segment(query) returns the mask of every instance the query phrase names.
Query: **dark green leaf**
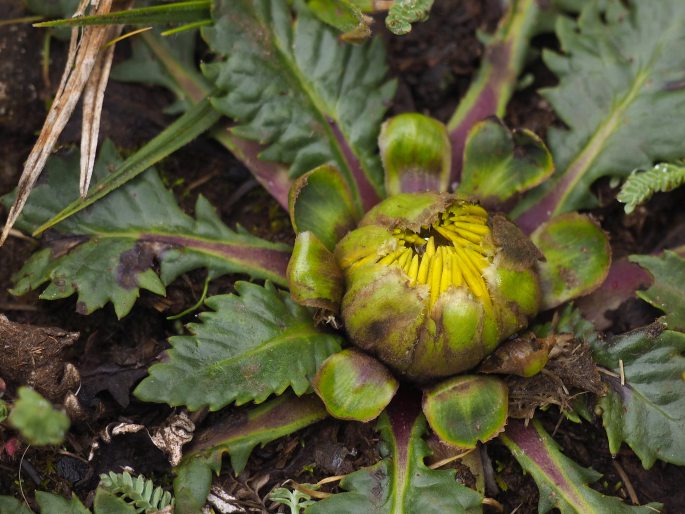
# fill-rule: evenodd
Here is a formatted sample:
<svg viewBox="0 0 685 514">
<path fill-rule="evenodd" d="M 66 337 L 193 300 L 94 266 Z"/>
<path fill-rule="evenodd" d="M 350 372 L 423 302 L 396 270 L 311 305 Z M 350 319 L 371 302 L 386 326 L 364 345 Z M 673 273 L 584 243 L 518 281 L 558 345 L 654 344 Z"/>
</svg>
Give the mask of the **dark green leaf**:
<svg viewBox="0 0 685 514">
<path fill-rule="evenodd" d="M 341 488 L 349 492 L 334 495 L 308 508 L 306 514 L 447 514 L 476 514 L 481 512 L 481 495 L 456 481 L 454 470 L 431 470 L 424 463 L 425 457 L 429 455 L 429 449 L 422 437 L 426 430 L 426 420 L 413 405 L 415 400 L 401 397 L 395 400 L 386 413 L 382 415 L 378 426 L 385 444 L 385 457 L 375 465 L 362 469 L 347 476 L 340 483 Z"/>
<path fill-rule="evenodd" d="M 69 419 L 65 413 L 54 408 L 46 399 L 29 387 L 20 387 L 18 391 L 18 398 L 9 417 L 9 423 L 20 432 L 21 436 L 29 443 L 35 446 L 52 445 L 61 444 L 70 424 Z"/>
<path fill-rule="evenodd" d="M 164 87 L 173 92 L 178 101 L 164 111 L 169 112 L 184 112 L 193 104 L 203 99 L 211 91 L 211 86 L 200 72 L 195 61 L 195 42 L 198 35 L 192 31 L 188 31 L 169 37 L 163 37 L 156 33 L 147 32 L 131 40 L 132 54 L 130 58 L 114 66 L 110 75 L 112 79 L 125 82 L 137 82 Z"/>
<path fill-rule="evenodd" d="M 0 496 L 0 511 L 4 514 L 33 514 L 33 512 L 26 506 L 24 502 L 10 496 Z"/>
<path fill-rule="evenodd" d="M 65 298 L 75 293 L 79 295 L 77 308 L 83 313 L 89 313 L 112 301 L 117 315 L 121 317 L 128 313 L 143 287 L 160 295 L 165 293 L 164 286 L 186 271 L 202 267 L 209 268 L 211 278 L 227 273 L 240 272 L 286 284 L 285 272 L 290 252 L 289 246 L 270 243 L 250 235 L 243 230 L 233 231 L 226 227 L 206 200 L 200 197 L 196 205 L 196 219 L 185 214 L 178 206 L 171 192 L 166 189 L 153 169 L 146 174 L 87 209 L 67 219 L 57 227 L 58 234 L 51 237 L 51 248 L 35 253 L 15 277 L 15 294 L 23 294 L 45 283 L 51 282 L 40 297 L 46 299 Z M 66 199 L 78 195 L 78 155 L 73 154 L 63 158 L 51 158 L 46 169 L 47 181 L 35 188 L 17 225 L 22 230 L 30 231 L 55 213 Z M 119 160 L 112 144 L 104 142 L 94 173 L 97 178 L 105 177 L 110 166 L 116 166 Z M 155 258 L 161 269 L 159 278 L 152 268 Z"/>
<path fill-rule="evenodd" d="M 685 3 L 680 0 L 632 0 L 628 2 L 606 2 L 594 0 L 588 2 L 577 21 L 561 16 L 557 21 L 556 31 L 563 53 L 545 52 L 545 63 L 559 78 L 559 85 L 545 91 L 544 95 L 567 128 L 553 128 L 549 130 L 548 142 L 558 169 L 551 180 L 534 192 L 518 206 L 515 212 L 519 223 L 526 229 L 531 230 L 547 217 L 598 204 L 589 187 L 599 178 L 607 175 L 625 177 L 634 169 L 651 167 L 657 161 L 673 161 L 684 156 L 685 125 L 666 121 L 685 117 L 685 91 L 682 74 L 676 71 L 685 68 L 685 53 L 681 49 L 685 34 Z"/>
<path fill-rule="evenodd" d="M 122 163 L 111 173 L 104 177 L 91 187 L 87 196 L 73 201 L 60 211 L 56 210 L 52 217 L 34 230 L 34 237 L 80 211 L 119 188 L 161 160 L 188 143 L 215 125 L 221 116 L 210 107 L 209 102 L 205 100 L 195 105 L 158 135 L 147 143 Z M 63 199 L 58 207 L 65 205 Z M 69 194 L 67 198 L 73 196 Z"/>
<path fill-rule="evenodd" d="M 599 364 L 614 371 L 618 377 L 608 377 L 610 388 L 607 395 L 599 401 L 611 452 L 617 454 L 622 442 L 627 442 L 640 458 L 645 469 L 651 467 L 657 459 L 685 466 L 685 334 L 664 329 L 663 324 L 657 323 L 593 345 L 593 354 Z M 625 384 L 620 384 L 621 364 Z"/>
<path fill-rule="evenodd" d="M 263 445 L 326 418 L 327 414 L 323 405 L 315 395 L 306 395 L 299 398 L 288 393 L 250 409 L 233 410 L 225 414 L 210 427 L 195 435 L 192 443 L 184 458 L 186 462 L 199 460 L 207 463 L 216 474 L 221 470 L 222 455 L 226 452 L 230 454 L 232 468 L 237 475 L 242 471 L 252 450 L 258 445 Z"/>
<path fill-rule="evenodd" d="M 333 163 L 338 166 L 351 189 L 359 207 L 367 208 L 377 202 L 382 192 L 382 171 L 376 151 L 376 142 L 382 117 L 396 86 L 385 79 L 387 69 L 381 43 L 378 39 L 362 46 L 341 44 L 337 39 L 335 31 L 317 20 L 305 9 L 300 9 L 294 26 L 287 2 L 264 0 L 219 0 L 213 9 L 214 26 L 202 30 L 212 50 L 224 57 L 223 62 L 205 65 L 206 76 L 223 92 L 213 95 L 213 107 L 238 122 L 231 132 L 236 136 L 259 143 L 262 149 L 259 158 L 289 165 L 289 175 L 294 178 L 322 164 Z"/>
<path fill-rule="evenodd" d="M 206 502 L 212 482 L 211 469 L 205 462 L 197 459 L 188 459 L 175 469 L 176 475 L 174 479 L 174 487 L 175 507 L 174 514 L 196 514 L 201 511 Z"/>
<path fill-rule="evenodd" d="M 201 323 L 190 324 L 189 328 L 193 335 L 172 337 L 167 361 L 150 367 L 150 375 L 135 389 L 135 395 L 144 401 L 165 402 L 174 406 L 185 405 L 193 411 L 207 406 L 212 410 L 217 410 L 235 401 L 239 405 L 252 401 L 260 403 L 273 394 L 279 394 L 291 386 L 297 395 L 305 393 L 319 365 L 331 354 L 340 350 L 341 338 L 317 328 L 308 310 L 296 304 L 288 294 L 267 283 L 264 287 L 244 282 L 236 283 L 237 295 L 224 295 L 207 298 L 206 305 L 215 311 L 200 314 Z"/>
<path fill-rule="evenodd" d="M 133 505 L 129 504 L 123 499 L 117 496 L 113 493 L 102 488 L 98 488 L 95 495 L 93 507 L 94 509 L 94 514 L 137 514 L 138 512 Z"/>
<path fill-rule="evenodd" d="M 638 264 L 649 271 L 653 278 L 653 284 L 645 291 L 636 291 L 637 296 L 666 313 L 665 321 L 668 329 L 685 331 L 685 259 L 675 252 L 667 251 L 662 255 L 658 256 L 640 255 L 632 255 L 629 260 Z"/>
<path fill-rule="evenodd" d="M 73 494 L 70 500 L 51 493 L 40 491 L 36 491 L 36 500 L 40 508 L 42 514 L 51 514 L 55 513 L 64 514 L 90 514 L 89 510 L 83 506 L 81 502 L 75 494 Z"/>
<path fill-rule="evenodd" d="M 562 454 L 554 440 L 547 434 L 540 424 L 534 421 L 528 428 L 521 421 L 511 421 L 501 439 L 510 450 L 523 469 L 533 477 L 540 492 L 538 511 L 543 514 L 557 507 L 562 514 L 653 514 L 660 504 L 650 504 L 646 506 L 636 507 L 626 505 L 618 498 L 604 496 L 587 485 L 597 480 L 602 476 L 593 470 L 584 468 Z"/>
</svg>

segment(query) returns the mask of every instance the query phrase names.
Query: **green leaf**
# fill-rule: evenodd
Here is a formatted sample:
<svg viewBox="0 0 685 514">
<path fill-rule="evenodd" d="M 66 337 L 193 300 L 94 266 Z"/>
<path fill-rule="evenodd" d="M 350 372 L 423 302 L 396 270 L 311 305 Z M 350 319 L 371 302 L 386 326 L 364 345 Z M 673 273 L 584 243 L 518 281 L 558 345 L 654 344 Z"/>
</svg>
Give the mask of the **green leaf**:
<svg viewBox="0 0 685 514">
<path fill-rule="evenodd" d="M 445 126 L 437 120 L 417 113 L 406 113 L 394 117 L 383 123 L 378 141 L 385 172 L 385 185 L 388 196 L 404 193 L 429 191 L 444 192 L 448 190 L 451 165 L 451 146 Z"/>
<path fill-rule="evenodd" d="M 167 190 L 154 170 L 149 172 L 87 209 L 62 222 L 50 239 L 50 247 L 35 254 L 15 276 L 14 294 L 23 294 L 49 281 L 49 285 L 40 296 L 44 299 L 59 299 L 78 293 L 77 309 L 84 314 L 90 313 L 111 301 L 119 318 L 129 312 L 139 294 L 139 288 L 145 288 L 157 294 L 165 294 L 164 286 L 186 271 L 206 266 L 212 278 L 227 273 L 239 272 L 285 284 L 285 272 L 290 252 L 288 246 L 271 243 L 250 235 L 243 230 L 233 231 L 226 227 L 206 200 L 201 197 L 197 201 L 194 220 L 179 208 L 171 192 Z M 48 163 L 46 171 L 47 181 L 35 188 L 17 224 L 19 228 L 29 232 L 59 209 L 65 199 L 78 195 L 78 155 L 74 153 L 64 158 L 54 157 Z M 106 176 L 108 169 L 120 162 L 112 143 L 104 142 L 93 174 L 97 177 Z M 160 277 L 152 269 L 155 259 L 160 263 Z M 10 196 L 3 200 L 10 203 Z"/>
<path fill-rule="evenodd" d="M 287 271 L 289 287 L 292 297 L 299 305 L 326 310 L 338 315 L 344 287 L 344 277 L 332 253 L 324 247 L 314 234 L 310 232 L 303 232 L 298 234 L 292 256 L 288 265 Z"/>
<path fill-rule="evenodd" d="M 347 349 L 330 356 L 321 366 L 313 380 L 312 385 L 316 393 L 324 403 L 328 412 L 334 417 L 341 419 L 346 419 L 367 422 L 377 418 L 393 398 L 399 386 L 398 382 L 384 365 L 375 358 L 355 349 Z"/>
<path fill-rule="evenodd" d="M 483 53 L 480 67 L 467 92 L 462 99 L 447 126 L 452 144 L 452 172 L 450 183 L 459 181 L 462 168 L 464 149 L 468 133 L 476 123 L 490 116 L 504 117 L 507 105 L 519 82 L 519 76 L 525 64 L 531 39 L 552 15 L 543 4 L 550 4 L 536 0 L 513 0 L 508 3 L 509 7 L 499 22 L 497 30 L 489 39 Z"/>
<path fill-rule="evenodd" d="M 685 282 L 685 259 L 673 251 L 665 251 L 663 255 L 658 256 L 640 255 L 632 255 L 629 260 L 638 264 L 649 271 L 653 278 L 653 284 L 645 291 L 636 291 L 637 296 L 666 313 L 665 321 L 668 329 L 685 331 L 685 290 L 683 286 Z"/>
<path fill-rule="evenodd" d="M 201 511 L 206 502 L 212 482 L 211 469 L 205 462 L 195 459 L 188 459 L 175 469 L 176 475 L 174 479 L 174 496 L 176 501 L 174 514 L 196 514 Z"/>
<path fill-rule="evenodd" d="M 418 411 L 412 412 L 404 398 L 393 402 L 388 412 L 382 415 L 378 427 L 384 442 L 384 458 L 376 464 L 348 475 L 340 482 L 341 488 L 347 491 L 330 497 L 308 508 L 305 514 L 357 514 L 361 513 L 376 514 L 481 514 L 481 495 L 456 481 L 454 470 L 431 470 L 423 462 L 430 452 L 422 437 L 426 430 L 426 420 Z"/>
<path fill-rule="evenodd" d="M 364 41 L 371 35 L 371 30 L 370 26 L 374 19 L 364 15 L 359 7 L 353 2 L 349 0 L 307 0 L 307 6 L 318 18 L 332 27 L 343 33 L 341 39 L 348 42 L 357 43 Z"/>
<path fill-rule="evenodd" d="M 46 399 L 29 387 L 20 387 L 18 391 L 18 398 L 9 417 L 9 423 L 20 432 L 23 439 L 35 446 L 56 445 L 62 442 L 70 424 L 69 419 L 65 413 L 54 408 Z"/>
<path fill-rule="evenodd" d="M 211 426 L 195 436 L 191 445 L 184 457 L 184 462 L 199 460 L 206 463 L 217 475 L 221 469 L 222 455 L 229 452 L 232 467 L 236 475 L 242 472 L 252 450 L 258 445 L 266 444 L 326 418 L 327 414 L 323 405 L 314 394 L 297 398 L 289 392 L 253 408 L 228 411 Z"/>
<path fill-rule="evenodd" d="M 100 510 L 107 512 L 120 512 L 124 513 L 133 512 L 156 512 L 174 504 L 174 500 L 170 493 L 165 491 L 159 486 L 155 486 L 152 480 L 146 480 L 142 474 L 134 478 L 126 471 L 122 473 L 111 472 L 100 475 L 100 482 L 97 490 L 95 502 L 96 508 L 96 514 L 100 514 Z M 116 502 L 112 496 L 116 497 L 124 502 Z M 124 508 L 128 504 L 129 508 Z"/>
<path fill-rule="evenodd" d="M 4 514 L 33 514 L 33 512 L 27 507 L 24 502 L 10 496 L 0 496 L 0 511 Z"/>
<path fill-rule="evenodd" d="M 543 93 L 567 128 L 550 128 L 548 142 L 557 166 L 555 176 L 516 207 L 515 214 L 525 229 L 533 229 L 542 219 L 561 213 L 598 205 L 589 187 L 602 176 L 626 177 L 633 169 L 650 167 L 657 161 L 673 161 L 684 156 L 685 125 L 665 122 L 685 116 L 685 90 L 682 86 L 682 74 L 677 71 L 685 68 L 685 53 L 680 50 L 685 36 L 685 4 L 679 0 L 613 2 L 589 1 L 577 21 L 564 17 L 558 18 L 556 29 L 563 53 L 544 52 L 545 63 L 559 77 L 559 84 Z"/>
<path fill-rule="evenodd" d="M 90 512 L 81 502 L 77 496 L 73 493 L 70 500 L 54 494 L 42 491 L 36 491 L 36 500 L 40 508 L 42 514 L 50 514 L 54 513 L 67 514 L 90 514 Z"/>
<path fill-rule="evenodd" d="M 161 160 L 188 143 L 213 126 L 221 118 L 220 114 L 214 111 L 206 99 L 191 108 L 184 114 L 122 163 L 112 172 L 91 187 L 86 197 L 76 199 L 69 204 L 35 229 L 33 235 L 36 236 L 60 222 L 77 213 L 116 190 Z M 70 193 L 66 198 L 72 198 Z M 61 201 L 60 208 L 65 203 Z"/>
<path fill-rule="evenodd" d="M 213 10 L 215 25 L 202 30 L 210 48 L 225 59 L 221 62 L 205 65 L 206 76 L 222 91 L 212 97 L 214 108 L 238 122 L 231 132 L 236 136 L 259 143 L 262 149 L 260 159 L 288 164 L 290 177 L 294 178 L 322 164 L 333 163 L 340 169 L 352 191 L 358 206 L 366 209 L 378 201 L 382 193 L 382 171 L 376 151 L 376 142 L 382 118 L 396 85 L 385 80 L 387 70 L 381 41 L 375 40 L 362 46 L 341 44 L 337 39 L 335 31 L 317 20 L 305 9 L 300 9 L 294 26 L 287 2 L 266 0 L 218 0 Z"/>
<path fill-rule="evenodd" d="M 550 309 L 568 300 L 588 294 L 601 285 L 608 273 L 611 262 L 611 249 L 607 236 L 598 224 L 590 217 L 575 213 L 571 213 L 558 216 L 544 223 L 531 235 L 531 239 L 545 257 L 545 261 L 538 264 L 542 293 L 542 309 Z"/>
<path fill-rule="evenodd" d="M 508 410 L 508 389 L 505 383 L 497 378 L 480 375 L 461 375 L 443 381 L 424 391 L 423 410 L 430 426 L 439 438 L 450 445 L 462 448 L 475 448 L 479 441 L 486 442 L 495 437 L 503 430 L 507 420 Z"/>
<path fill-rule="evenodd" d="M 341 338 L 317 328 L 308 310 L 296 304 L 286 292 L 280 291 L 268 282 L 264 287 L 240 281 L 235 287 L 239 295 L 222 295 L 208 298 L 205 304 L 214 311 L 200 314 L 201 323 L 194 323 L 187 326 L 193 335 L 172 337 L 167 361 L 152 366 L 149 371 L 150 375 L 137 387 L 134 394 L 143 401 L 165 402 L 172 406 L 185 405 L 192 411 L 206 406 L 213 412 L 235 401 L 238 405 L 253 401 L 259 404 L 273 394 L 281 394 L 290 386 L 298 396 L 305 393 L 319 365 L 331 354 L 340 350 Z"/>
<path fill-rule="evenodd" d="M 165 109 L 165 112 L 177 113 L 186 111 L 191 105 L 203 99 L 211 91 L 211 86 L 198 69 L 195 59 L 197 33 L 191 31 L 177 34 L 173 37 L 162 37 L 156 32 L 146 32 L 131 40 L 132 54 L 130 58 L 113 67 L 110 77 L 115 80 L 125 82 L 136 82 L 163 87 L 171 91 L 177 99 L 176 103 Z"/>
<path fill-rule="evenodd" d="M 626 442 L 640 458 L 644 467 L 649 468 L 659 459 L 679 465 L 685 465 L 685 346 L 685 334 L 664 329 L 663 324 L 657 323 L 610 339 L 605 343 L 593 344 L 593 353 L 598 364 L 620 374 L 622 362 L 625 384 L 621 384 L 620 378 L 605 377 L 610 386 L 608 394 L 598 402 L 602 410 L 603 423 L 607 432 L 610 450 L 614 454 L 618 453 L 622 442 Z"/>
<path fill-rule="evenodd" d="M 329 251 L 333 251 L 337 243 L 344 235 L 355 227 L 362 213 L 356 210 L 350 190 L 336 167 L 331 165 L 322 165 L 301 176 L 294 182 L 289 194 L 289 210 L 291 221 L 296 233 L 311 231 Z"/>
<path fill-rule="evenodd" d="M 653 514 L 661 505 L 652 503 L 645 506 L 635 507 L 626 505 L 618 498 L 605 496 L 590 488 L 588 484 L 596 481 L 602 476 L 593 470 L 584 468 L 562 454 L 557 445 L 538 422 L 534 421 L 527 428 L 521 421 L 512 421 L 507 427 L 506 432 L 500 437 L 524 470 L 531 474 L 537 485 L 540 493 L 538 512 L 543 514 L 557 507 L 562 514 L 595 514 L 600 513 L 623 514 Z"/>
<path fill-rule="evenodd" d="M 532 132 L 524 129 L 511 131 L 498 119 L 489 118 L 478 123 L 469 131 L 464 150 L 464 162 L 461 179 L 458 189 L 458 193 L 479 199 L 487 205 L 500 205 L 516 194 L 526 191 L 539 184 L 552 174 L 554 167 L 551 155 L 542 141 Z"/>
<path fill-rule="evenodd" d="M 94 514 L 138 514 L 138 512 L 133 505 L 129 504 L 123 499 L 117 496 L 113 493 L 102 488 L 98 488 L 95 495 L 93 507 L 94 509 Z"/>
<path fill-rule="evenodd" d="M 191 1 L 176 2 L 118 11 L 103 15 L 82 16 L 38 23 L 33 26 L 40 27 L 74 26 L 123 24 L 132 25 L 149 24 L 186 23 L 208 19 L 209 15 L 210 0 L 189 0 Z"/>
<path fill-rule="evenodd" d="M 657 192 L 666 192 L 671 191 L 685 184 L 685 166 L 678 164 L 661 163 L 647 170 L 636 170 L 632 172 L 621 187 L 621 189 L 616 198 L 620 202 L 625 203 L 625 212 L 630 213 L 639 205 L 647 201 Z"/>
<path fill-rule="evenodd" d="M 395 34 L 400 35 L 404 35 L 411 31 L 412 23 L 422 22 L 428 19 L 430 10 L 433 4 L 434 0 L 394 0 L 385 22 L 388 29 Z"/>
</svg>

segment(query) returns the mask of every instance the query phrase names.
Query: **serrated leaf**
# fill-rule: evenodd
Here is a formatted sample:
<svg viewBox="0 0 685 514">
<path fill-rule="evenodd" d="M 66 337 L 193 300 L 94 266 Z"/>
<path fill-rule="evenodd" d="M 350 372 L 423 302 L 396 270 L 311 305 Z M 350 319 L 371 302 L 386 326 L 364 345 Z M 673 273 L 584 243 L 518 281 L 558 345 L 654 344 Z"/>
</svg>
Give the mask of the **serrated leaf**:
<svg viewBox="0 0 685 514">
<path fill-rule="evenodd" d="M 395 34 L 400 35 L 404 35 L 411 31 L 412 23 L 422 22 L 427 20 L 434 0 L 394 0 L 390 8 L 387 16 L 385 22 L 388 29 Z"/>
<path fill-rule="evenodd" d="M 662 256 L 634 255 L 630 257 L 630 261 L 638 264 L 649 271 L 653 278 L 653 284 L 645 291 L 636 291 L 637 296 L 666 313 L 665 321 L 668 329 L 685 331 L 685 259 L 672 251 L 665 251 Z"/>
<path fill-rule="evenodd" d="M 395 400 L 381 418 L 378 427 L 386 446 L 386 455 L 380 462 L 346 476 L 340 483 L 341 488 L 347 491 L 330 497 L 313 505 L 306 510 L 306 514 L 356 514 L 360 513 L 379 514 L 446 514 L 476 514 L 482 512 L 481 495 L 456 481 L 454 470 L 431 470 L 423 462 L 430 452 L 423 438 L 428 423 L 418 409 L 418 400 L 404 397 Z"/>
<path fill-rule="evenodd" d="M 338 166 L 355 196 L 358 206 L 367 209 L 377 202 L 382 192 L 382 171 L 376 151 L 376 141 L 382 117 L 396 85 L 385 80 L 387 69 L 381 42 L 377 39 L 361 46 L 340 44 L 334 30 L 316 19 L 305 9 L 298 9 L 297 21 L 293 24 L 288 2 L 264 0 L 219 0 L 213 8 L 214 26 L 203 28 L 203 34 L 212 50 L 225 58 L 222 62 L 205 65 L 206 76 L 222 91 L 211 98 L 214 107 L 238 123 L 232 130 L 233 135 L 258 143 L 261 147 L 260 159 L 288 164 L 290 177 L 294 178 L 322 164 L 333 163 Z"/>
<path fill-rule="evenodd" d="M 685 54 L 680 50 L 685 40 L 685 4 L 679 0 L 608 2 L 602 11 L 600 0 L 593 0 L 586 5 L 577 21 L 562 17 L 557 20 L 556 30 L 563 54 L 546 51 L 544 55 L 545 64 L 559 77 L 559 85 L 543 92 L 558 116 L 568 128 L 550 128 L 548 144 L 555 158 L 557 171 L 553 177 L 521 203 L 515 211 L 519 224 L 529 230 L 551 215 L 596 206 L 597 202 L 589 189 L 594 181 L 604 176 L 626 177 L 633 169 L 651 167 L 655 161 L 673 161 L 684 156 L 685 125 L 665 122 L 685 116 L 685 91 L 682 71 L 685 66 Z"/>
<path fill-rule="evenodd" d="M 622 442 L 626 442 L 640 458 L 645 468 L 650 468 L 657 459 L 680 465 L 685 465 L 685 334 L 664 329 L 661 323 L 656 323 L 610 339 L 605 343 L 593 344 L 593 355 L 598 363 L 620 375 L 622 365 L 626 384 L 622 385 L 619 378 L 610 377 L 606 378 L 610 386 L 609 393 L 598 402 L 602 410 L 603 423 L 608 435 L 610 451 L 614 454 L 618 453 Z"/>
<path fill-rule="evenodd" d="M 616 198 L 620 202 L 625 203 L 625 212 L 630 213 L 639 205 L 645 202 L 657 192 L 666 192 L 671 191 L 685 184 L 685 166 L 666 163 L 661 163 L 647 170 L 639 170 L 633 171 L 623 184 Z"/>
<path fill-rule="evenodd" d="M 121 82 L 136 82 L 164 87 L 173 92 L 177 99 L 176 103 L 165 109 L 165 112 L 183 112 L 192 104 L 205 97 L 212 87 L 200 72 L 195 61 L 195 53 L 197 34 L 191 30 L 177 34 L 172 37 L 163 37 L 156 33 L 145 32 L 131 41 L 132 53 L 131 57 L 113 67 L 110 78 Z"/>
<path fill-rule="evenodd" d="M 32 234 L 36 236 L 79 212 L 120 188 L 161 160 L 188 143 L 204 132 L 211 128 L 221 118 L 220 114 L 213 110 L 206 98 L 190 108 L 180 117 L 118 166 L 113 172 L 103 177 L 91 188 L 85 197 L 76 199 L 60 210 L 56 210 L 54 215 L 35 229 Z M 74 195 L 69 193 L 66 198 L 70 198 Z"/>
<path fill-rule="evenodd" d="M 8 419 L 10 424 L 19 431 L 21 435 L 26 441 L 35 446 L 54 445 L 62 443 L 70 424 L 69 419 L 65 413 L 54 408 L 46 399 L 29 387 L 20 387 L 18 391 L 18 398 Z"/>
<path fill-rule="evenodd" d="M 221 295 L 208 298 L 205 304 L 214 311 L 200 314 L 201 323 L 194 323 L 187 326 L 193 335 L 172 337 L 167 361 L 152 366 L 149 370 L 150 375 L 137 387 L 134 394 L 143 401 L 165 402 L 172 406 L 185 405 L 192 411 L 206 406 L 213 412 L 235 401 L 238 405 L 253 401 L 259 404 L 273 394 L 280 394 L 290 386 L 297 395 L 305 393 L 320 364 L 331 354 L 340 350 L 342 339 L 317 327 L 307 309 L 296 304 L 287 292 L 280 291 L 268 282 L 264 287 L 240 281 L 236 286 L 237 295 Z"/>
<path fill-rule="evenodd" d="M 227 273 L 240 272 L 286 284 L 285 272 L 290 252 L 288 245 L 270 243 L 241 231 L 233 231 L 224 225 L 208 202 L 200 196 L 196 205 L 196 219 L 186 215 L 178 206 L 171 192 L 167 190 L 154 170 L 150 171 L 92 206 L 62 222 L 50 239 L 50 248 L 36 253 L 15 276 L 14 294 L 23 294 L 49 281 L 48 286 L 40 296 L 45 299 L 59 299 L 78 293 L 77 309 L 86 315 L 111 301 L 118 316 L 122 317 L 130 311 L 142 287 L 160 295 L 165 293 L 164 286 L 186 271 L 206 266 L 212 278 Z M 21 230 L 30 231 L 59 210 L 65 199 L 78 195 L 78 155 L 72 154 L 64 158 L 53 157 L 46 168 L 47 181 L 35 188 L 17 225 Z M 105 176 L 110 166 L 115 166 L 119 160 L 112 143 L 104 142 L 94 171 L 97 177 Z M 151 268 L 156 259 L 160 265 L 159 277 Z"/>
<path fill-rule="evenodd" d="M 251 452 L 258 445 L 262 445 L 292 433 L 309 425 L 322 420 L 328 416 L 323 404 L 313 395 L 306 395 L 299 398 L 287 392 L 256 407 L 229 411 L 221 417 L 212 425 L 195 436 L 191 445 L 184 457 L 184 462 L 199 461 L 206 463 L 216 474 L 220 472 L 223 453 L 229 453 L 234 474 L 240 474 L 244 468 Z"/>
<path fill-rule="evenodd" d="M 562 454 L 557 445 L 538 422 L 534 422 L 526 428 L 521 421 L 511 421 L 501 439 L 525 471 L 531 474 L 537 485 L 540 492 L 538 511 L 543 514 L 557 507 L 562 514 L 596 514 L 600 513 L 623 514 L 653 514 L 661 505 L 652 503 L 646 506 L 635 507 L 626 505 L 618 498 L 605 496 L 590 488 L 589 484 L 599 479 L 602 475 L 593 470 L 584 468 Z"/>
<path fill-rule="evenodd" d="M 89 510 L 83 506 L 81 502 L 75 494 L 73 494 L 70 500 L 54 494 L 42 491 L 36 491 L 36 500 L 40 508 L 42 514 L 54 513 L 67 514 L 90 514 Z"/>
</svg>

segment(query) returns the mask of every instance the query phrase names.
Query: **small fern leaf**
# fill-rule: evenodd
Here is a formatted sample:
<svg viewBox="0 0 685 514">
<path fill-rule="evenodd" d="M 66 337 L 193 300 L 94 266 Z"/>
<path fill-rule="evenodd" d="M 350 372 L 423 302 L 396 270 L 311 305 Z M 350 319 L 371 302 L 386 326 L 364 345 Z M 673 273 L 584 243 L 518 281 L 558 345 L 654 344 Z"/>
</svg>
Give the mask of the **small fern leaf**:
<svg viewBox="0 0 685 514">
<path fill-rule="evenodd" d="M 389 30 L 395 34 L 400 35 L 404 35 L 411 31 L 413 23 L 422 22 L 428 19 L 431 8 L 433 4 L 433 0 L 396 0 L 390 8 L 386 21 L 386 25 Z"/>
<path fill-rule="evenodd" d="M 617 196 L 617 200 L 625 204 L 625 212 L 630 213 L 639 205 L 646 201 L 657 192 L 666 192 L 671 191 L 684 184 L 685 184 L 685 165 L 679 164 L 660 163 L 648 170 L 637 170 L 633 171 L 623 184 L 619 193 Z"/>
<path fill-rule="evenodd" d="M 139 475 L 135 479 L 127 472 L 119 473 L 109 472 L 109 474 L 102 474 L 98 489 L 101 497 L 108 495 L 113 495 L 124 501 L 138 513 L 144 513 L 148 514 L 157 512 L 175 503 L 172 496 L 169 492 L 165 492 L 160 486 L 156 487 L 151 479 L 146 480 L 143 475 Z"/>
</svg>

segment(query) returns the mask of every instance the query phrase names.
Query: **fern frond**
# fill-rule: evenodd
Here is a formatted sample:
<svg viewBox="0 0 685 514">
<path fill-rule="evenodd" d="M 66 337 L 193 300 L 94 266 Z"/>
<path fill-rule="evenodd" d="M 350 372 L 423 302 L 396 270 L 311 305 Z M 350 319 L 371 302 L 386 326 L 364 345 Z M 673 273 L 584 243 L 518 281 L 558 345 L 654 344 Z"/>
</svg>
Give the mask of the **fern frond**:
<svg viewBox="0 0 685 514">
<path fill-rule="evenodd" d="M 143 513 L 147 514 L 159 511 L 170 505 L 174 505 L 174 500 L 172 496 L 168 491 L 164 491 L 160 486 L 156 487 L 151 479 L 146 480 L 144 476 L 140 475 L 134 479 L 127 471 L 121 473 L 110 472 L 100 476 L 101 481 L 98 487 L 106 490 L 111 493 L 120 497 L 133 506 L 138 513 Z"/>
<path fill-rule="evenodd" d="M 633 171 L 623 184 L 619 193 L 617 196 L 617 200 L 625 204 L 625 212 L 630 213 L 634 210 L 636 206 L 641 204 L 648 200 L 651 196 L 657 192 L 667 192 L 675 189 L 685 183 L 685 165 L 679 164 L 660 163 L 648 170 L 637 170 Z"/>
</svg>

